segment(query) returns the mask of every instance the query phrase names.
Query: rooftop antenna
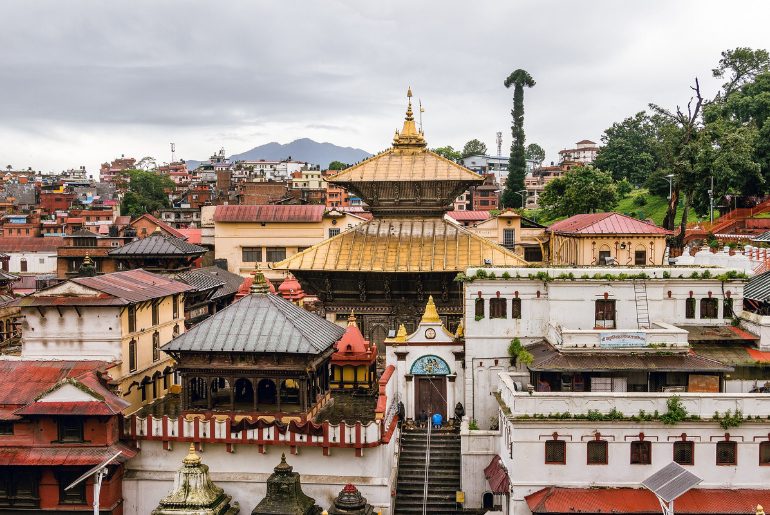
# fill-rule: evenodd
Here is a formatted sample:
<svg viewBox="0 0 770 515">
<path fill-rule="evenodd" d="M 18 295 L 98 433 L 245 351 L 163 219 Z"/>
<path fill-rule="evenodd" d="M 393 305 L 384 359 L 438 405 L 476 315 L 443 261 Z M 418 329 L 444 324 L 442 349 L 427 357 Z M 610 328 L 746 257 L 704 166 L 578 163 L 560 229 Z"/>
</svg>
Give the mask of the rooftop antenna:
<svg viewBox="0 0 770 515">
<path fill-rule="evenodd" d="M 496 134 L 497 152 L 497 156 L 501 158 L 502 138 L 502 132 L 497 132 Z"/>
<path fill-rule="evenodd" d="M 175 163 L 175 143 L 171 142 L 170 145 L 172 161 L 171 159 L 172 164 L 174 161 Z"/>
<path fill-rule="evenodd" d="M 419 117 L 420 133 L 424 135 L 422 116 L 423 111 L 424 113 L 424 109 L 421 104 L 421 99 L 418 99 L 419 109 Z"/>
</svg>

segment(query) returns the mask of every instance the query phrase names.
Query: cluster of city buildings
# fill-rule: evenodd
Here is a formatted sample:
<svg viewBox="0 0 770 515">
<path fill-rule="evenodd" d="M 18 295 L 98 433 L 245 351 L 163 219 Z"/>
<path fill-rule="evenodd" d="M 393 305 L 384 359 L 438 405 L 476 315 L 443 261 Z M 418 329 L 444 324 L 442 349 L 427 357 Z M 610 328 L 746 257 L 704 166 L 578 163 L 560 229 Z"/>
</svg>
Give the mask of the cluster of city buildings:
<svg viewBox="0 0 770 515">
<path fill-rule="evenodd" d="M 512 210 L 483 209 L 499 170 L 455 163 L 430 152 L 409 104 L 403 126 L 390 149 L 341 171 L 327 173 L 294 161 L 230 163 L 221 151 L 195 171 L 172 164 L 163 168 L 182 192 L 207 187 L 209 201 L 132 218 L 119 215 L 120 176 L 138 163 L 125 157 L 103 166 L 102 178 L 114 186 L 112 198 L 92 194 L 88 203 L 60 200 L 74 187 L 61 178 L 50 183 L 53 206 L 25 211 L 17 205 L 3 218 L 0 262 L 0 513 L 81 513 L 138 514 L 297 514 L 504 513 L 510 515 L 586 513 L 649 514 L 661 509 L 654 493 L 641 487 L 644 480 L 674 461 L 701 481 L 675 500 L 678 511 L 696 514 L 752 513 L 770 502 L 770 272 L 763 238 L 746 247 L 696 248 L 676 258 L 668 251 L 669 230 L 616 213 L 578 215 L 545 227 Z M 597 150 L 586 141 L 564 154 L 564 162 L 588 162 Z M 286 201 L 274 184 L 309 192 Z M 48 186 L 32 174 L 27 180 L 41 197 Z M 465 193 L 475 209 L 451 209 Z M 315 191 L 325 190 L 325 202 L 315 201 Z"/>
</svg>

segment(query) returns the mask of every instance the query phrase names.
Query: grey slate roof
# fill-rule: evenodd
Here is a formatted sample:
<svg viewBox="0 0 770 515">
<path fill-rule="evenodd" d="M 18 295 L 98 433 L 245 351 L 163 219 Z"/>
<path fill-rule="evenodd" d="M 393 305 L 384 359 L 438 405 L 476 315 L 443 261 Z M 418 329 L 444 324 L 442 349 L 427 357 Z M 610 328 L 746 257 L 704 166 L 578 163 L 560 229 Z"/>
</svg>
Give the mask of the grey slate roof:
<svg viewBox="0 0 770 515">
<path fill-rule="evenodd" d="M 751 240 L 751 241 L 756 242 L 770 242 L 770 230 L 759 235 Z"/>
<path fill-rule="evenodd" d="M 753 300 L 764 302 L 770 301 L 770 272 L 764 272 L 764 273 L 751 277 L 748 281 L 744 289 L 743 298 Z"/>
<path fill-rule="evenodd" d="M 329 349 L 344 333 L 345 329 L 299 307 L 277 295 L 261 294 L 251 294 L 236 302 L 190 329 L 164 346 L 163 351 L 217 352 L 224 351 L 234 352 L 319 354 Z"/>
<path fill-rule="evenodd" d="M 212 275 L 202 272 L 198 268 L 181 273 L 175 274 L 175 279 L 189 285 L 194 287 L 198 291 L 203 291 L 217 288 L 226 284 L 221 280 Z"/>
<path fill-rule="evenodd" d="M 187 242 L 181 239 L 158 234 L 154 234 L 145 238 L 133 241 L 123 246 L 109 251 L 109 255 L 114 256 L 167 256 L 204 254 L 207 249 Z"/>
</svg>

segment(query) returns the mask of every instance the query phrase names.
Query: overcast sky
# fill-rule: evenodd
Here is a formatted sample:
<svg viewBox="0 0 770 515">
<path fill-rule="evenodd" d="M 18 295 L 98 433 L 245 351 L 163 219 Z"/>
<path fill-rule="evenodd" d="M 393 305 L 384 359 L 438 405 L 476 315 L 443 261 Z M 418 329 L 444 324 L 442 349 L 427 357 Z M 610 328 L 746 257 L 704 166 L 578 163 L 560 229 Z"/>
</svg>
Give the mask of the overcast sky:
<svg viewBox="0 0 770 515">
<path fill-rule="evenodd" d="M 0 164 L 56 171 L 82 165 L 96 173 L 99 163 L 123 154 L 140 158 L 149 154 L 161 162 L 170 160 L 169 142 L 176 142 L 177 158 L 203 159 L 222 146 L 231 155 L 271 141 L 285 143 L 302 136 L 374 152 L 386 148 L 403 117 L 406 89 L 409 84 L 424 104 L 424 130 L 430 146 L 461 146 L 470 138 L 479 138 L 495 153 L 495 132 L 503 131 L 503 154 L 509 153 L 511 93 L 502 83 L 517 67 L 529 71 L 538 84 L 525 92 L 525 129 L 528 141 L 543 145 L 551 161 L 559 150 L 585 138 L 598 141 L 605 128 L 653 102 L 668 106 L 687 102 L 693 77 L 700 76 L 706 96 L 712 96 L 721 82 L 709 76 L 722 50 L 742 46 L 770 49 L 770 1 L 550 1 L 538 0 L 334 1 L 149 1 L 5 0 L 0 4 Z"/>
</svg>

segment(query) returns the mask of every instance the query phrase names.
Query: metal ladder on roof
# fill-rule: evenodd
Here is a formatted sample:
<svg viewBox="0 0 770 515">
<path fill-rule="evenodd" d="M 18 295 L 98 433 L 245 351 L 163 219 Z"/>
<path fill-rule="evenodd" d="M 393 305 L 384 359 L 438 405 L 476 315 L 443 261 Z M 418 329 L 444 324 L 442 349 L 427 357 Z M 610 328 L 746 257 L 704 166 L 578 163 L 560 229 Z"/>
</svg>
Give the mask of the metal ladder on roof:
<svg viewBox="0 0 770 515">
<path fill-rule="evenodd" d="M 646 283 L 644 279 L 634 279 L 633 283 L 635 298 L 638 329 L 647 329 L 650 327 L 649 312 L 648 298 L 647 296 Z"/>
</svg>

